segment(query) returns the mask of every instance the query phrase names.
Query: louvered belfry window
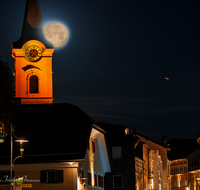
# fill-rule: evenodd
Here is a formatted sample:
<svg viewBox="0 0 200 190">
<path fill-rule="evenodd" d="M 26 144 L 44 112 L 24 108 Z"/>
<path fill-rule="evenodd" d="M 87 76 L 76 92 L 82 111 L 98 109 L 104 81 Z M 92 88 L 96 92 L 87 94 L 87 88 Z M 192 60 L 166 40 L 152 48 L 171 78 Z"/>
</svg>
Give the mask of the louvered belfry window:
<svg viewBox="0 0 200 190">
<path fill-rule="evenodd" d="M 32 75 L 30 78 L 30 93 L 38 93 L 38 77 L 36 75 Z"/>
</svg>

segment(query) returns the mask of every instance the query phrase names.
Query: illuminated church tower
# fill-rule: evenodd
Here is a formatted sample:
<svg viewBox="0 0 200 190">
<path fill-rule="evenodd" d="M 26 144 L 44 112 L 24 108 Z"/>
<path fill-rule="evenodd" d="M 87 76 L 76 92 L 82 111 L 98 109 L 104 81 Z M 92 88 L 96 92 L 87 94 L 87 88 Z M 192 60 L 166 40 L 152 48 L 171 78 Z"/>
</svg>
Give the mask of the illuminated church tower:
<svg viewBox="0 0 200 190">
<path fill-rule="evenodd" d="M 14 65 L 15 87 L 15 97 L 21 100 L 21 104 L 49 104 L 53 103 L 53 98 L 52 75 L 52 59 L 54 48 L 52 44 L 46 40 L 43 30 L 42 19 L 38 0 L 27 0 L 26 5 L 24 20 L 20 39 L 12 44 L 12 55 L 15 60 Z"/>
</svg>

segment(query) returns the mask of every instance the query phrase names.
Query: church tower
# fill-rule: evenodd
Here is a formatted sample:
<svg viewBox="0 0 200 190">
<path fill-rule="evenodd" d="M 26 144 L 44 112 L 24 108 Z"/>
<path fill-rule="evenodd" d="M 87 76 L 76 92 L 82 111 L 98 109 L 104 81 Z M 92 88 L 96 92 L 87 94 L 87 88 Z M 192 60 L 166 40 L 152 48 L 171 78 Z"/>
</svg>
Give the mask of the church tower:
<svg viewBox="0 0 200 190">
<path fill-rule="evenodd" d="M 26 4 L 24 20 L 20 39 L 12 44 L 12 56 L 15 60 L 14 65 L 15 89 L 15 97 L 21 100 L 21 104 L 49 104 L 53 103 L 53 98 L 52 75 L 52 58 L 54 50 L 54 45 L 47 41 L 44 35 L 41 14 L 38 0 L 27 0 Z"/>
</svg>

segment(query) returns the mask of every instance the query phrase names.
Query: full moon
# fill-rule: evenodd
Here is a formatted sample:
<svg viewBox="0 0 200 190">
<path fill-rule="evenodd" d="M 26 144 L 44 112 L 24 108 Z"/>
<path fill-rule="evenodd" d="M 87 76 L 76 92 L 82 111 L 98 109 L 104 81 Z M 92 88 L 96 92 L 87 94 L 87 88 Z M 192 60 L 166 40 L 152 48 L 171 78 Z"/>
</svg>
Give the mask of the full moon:
<svg viewBox="0 0 200 190">
<path fill-rule="evenodd" d="M 66 42 L 68 38 L 68 32 L 64 25 L 61 24 L 56 22 L 53 22 L 48 24 L 43 28 L 46 39 L 50 42 L 54 44 L 54 48 L 58 48 L 64 45 Z"/>
</svg>

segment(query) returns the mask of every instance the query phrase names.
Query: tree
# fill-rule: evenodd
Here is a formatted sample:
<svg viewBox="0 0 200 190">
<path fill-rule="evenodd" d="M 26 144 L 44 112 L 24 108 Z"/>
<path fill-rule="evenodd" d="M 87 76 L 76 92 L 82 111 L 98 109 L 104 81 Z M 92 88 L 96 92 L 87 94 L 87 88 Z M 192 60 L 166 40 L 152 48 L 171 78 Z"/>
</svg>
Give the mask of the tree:
<svg viewBox="0 0 200 190">
<path fill-rule="evenodd" d="M 14 78 L 12 74 L 11 70 L 8 64 L 8 63 L 2 61 L 2 59 L 0 56 L 0 121 L 4 123 L 6 133 L 7 132 L 9 131 L 10 123 L 12 123 L 14 121 L 15 115 L 15 110 L 14 97 L 15 93 L 14 88 Z"/>
</svg>

